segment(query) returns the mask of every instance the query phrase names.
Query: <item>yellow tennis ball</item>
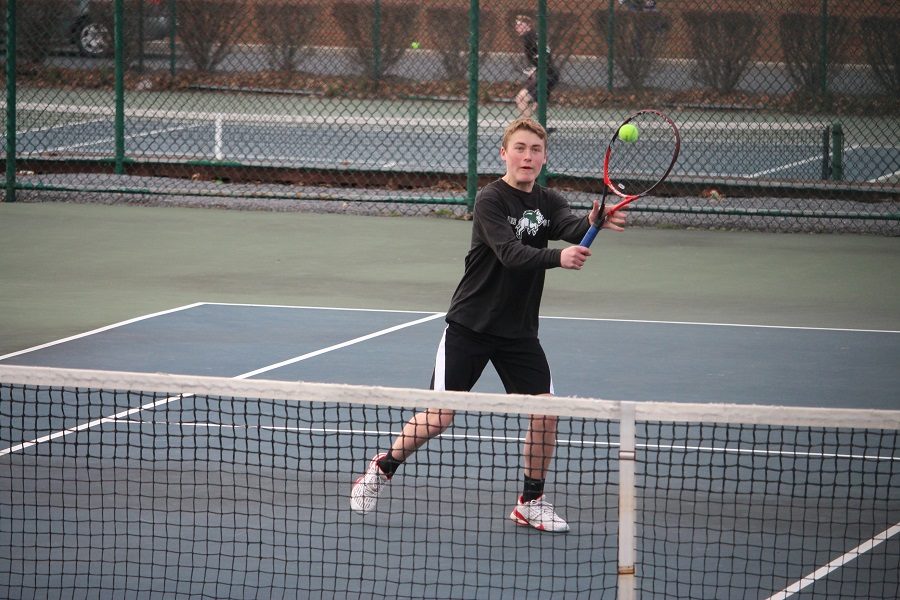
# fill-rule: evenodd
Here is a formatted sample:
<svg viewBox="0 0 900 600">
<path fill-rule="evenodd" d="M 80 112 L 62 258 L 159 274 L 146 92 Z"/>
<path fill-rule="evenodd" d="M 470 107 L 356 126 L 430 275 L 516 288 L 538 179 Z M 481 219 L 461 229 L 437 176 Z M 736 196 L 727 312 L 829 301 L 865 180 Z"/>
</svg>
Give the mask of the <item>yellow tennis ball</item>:
<svg viewBox="0 0 900 600">
<path fill-rule="evenodd" d="M 621 126 L 619 130 L 618 135 L 619 139 L 625 142 L 633 142 L 637 140 L 639 136 L 638 130 L 636 126 L 630 123 Z"/>
<path fill-rule="evenodd" d="M 420 47 L 420 43 L 417 41 L 413 41 L 410 45 L 411 48 L 414 49 L 419 49 Z"/>
</svg>

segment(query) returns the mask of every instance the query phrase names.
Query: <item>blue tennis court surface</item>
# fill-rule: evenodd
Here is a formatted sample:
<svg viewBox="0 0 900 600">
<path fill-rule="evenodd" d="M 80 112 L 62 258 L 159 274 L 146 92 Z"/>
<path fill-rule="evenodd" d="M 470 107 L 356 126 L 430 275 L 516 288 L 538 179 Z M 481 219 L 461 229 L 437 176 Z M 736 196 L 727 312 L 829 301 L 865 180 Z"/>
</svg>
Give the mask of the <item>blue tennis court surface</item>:
<svg viewBox="0 0 900 600">
<path fill-rule="evenodd" d="M 541 318 L 541 337 L 549 356 L 557 395 L 627 400 L 738 403 L 857 408 L 896 408 L 896 390 L 900 388 L 900 370 L 896 369 L 900 348 L 900 332 L 890 331 L 772 327 L 735 324 L 711 324 L 546 317 Z M 62 341 L 0 357 L 5 364 L 239 377 L 251 372 L 264 378 L 399 387 L 427 388 L 444 321 L 441 313 L 201 303 L 115 325 Z M 490 368 L 475 391 L 502 392 L 501 384 Z"/>
<path fill-rule="evenodd" d="M 322 597 L 477 597 L 480 586 L 533 587 L 552 597 L 615 597 L 618 425 L 592 420 L 563 423 L 550 483 L 555 502 L 574 529 L 569 535 L 553 536 L 515 528 L 506 517 L 519 485 L 519 460 L 524 424 L 512 418 L 509 438 L 489 436 L 494 417 L 460 415 L 446 437 L 433 440 L 391 485 L 378 515 L 356 516 L 345 506 L 350 484 L 374 451 L 385 448 L 410 412 L 399 409 L 240 401 L 230 398 L 52 394 L 10 418 L 18 440 L 38 452 L 20 452 L 14 444 L 0 450 L 9 472 L 28 476 L 4 479 L 4 496 L 39 499 L 37 504 L 22 503 L 9 518 L 14 556 L 0 556 L 0 568 L 16 560 L 28 573 L 0 586 L 12 598 L 19 587 L 51 590 L 127 589 L 143 563 L 151 564 L 153 586 L 130 592 L 216 597 L 256 597 L 256 588 L 272 590 L 271 597 L 292 597 L 290 590 L 311 587 Z M 692 427 L 647 427 L 647 477 L 682 477 L 665 495 L 644 495 L 642 597 L 758 597 L 745 590 L 767 590 L 761 597 L 894 597 L 900 585 L 892 559 L 900 554 L 898 531 L 867 528 L 855 520 L 856 501 L 828 497 L 831 487 L 864 486 L 879 477 L 896 481 L 898 452 L 876 459 L 861 481 L 840 482 L 843 457 L 799 455 L 792 446 L 807 443 L 789 432 L 774 446 L 735 453 L 724 449 L 730 439 L 752 444 L 760 429 L 727 430 L 713 447 L 675 448 Z M 544 316 L 540 329 L 559 395 L 631 400 L 896 409 L 896 390 L 900 388 L 900 332 L 565 318 Z M 1 357 L 1 364 L 426 388 L 444 322 L 442 313 L 198 303 L 134 319 Z M 757 475 L 757 467 L 776 461 L 784 472 L 812 471 L 824 479 L 801 483 Z M 447 562 L 447 572 L 466 572 L 465 582 L 439 576 L 423 583 L 407 572 L 426 568 L 425 559 Z M 894 485 L 871 517 L 900 527 L 900 498 Z M 387 576 L 377 557 L 396 559 L 401 544 L 414 548 L 397 580 Z M 146 504 L 128 491 L 157 489 L 164 505 Z M 500 382 L 490 368 L 477 390 L 501 392 Z M 784 590 L 819 569 L 815 584 L 795 593 Z M 860 583 L 855 571 L 865 567 L 886 577 Z M 724 510 L 709 498 L 735 499 L 738 511 Z M 102 523 L 106 513 L 111 529 L 71 526 L 75 522 Z M 329 467 L 311 474 L 301 467 L 317 460 Z M 81 496 L 103 499 L 97 507 L 79 504 Z M 726 467 L 735 467 L 738 477 L 718 480 Z M 667 555 L 676 544 L 690 554 Z M 41 523 L 32 531 L 12 523 Z M 779 556 L 763 555 L 768 547 L 778 548 Z M 355 582 L 335 591 L 335 581 Z"/>
</svg>

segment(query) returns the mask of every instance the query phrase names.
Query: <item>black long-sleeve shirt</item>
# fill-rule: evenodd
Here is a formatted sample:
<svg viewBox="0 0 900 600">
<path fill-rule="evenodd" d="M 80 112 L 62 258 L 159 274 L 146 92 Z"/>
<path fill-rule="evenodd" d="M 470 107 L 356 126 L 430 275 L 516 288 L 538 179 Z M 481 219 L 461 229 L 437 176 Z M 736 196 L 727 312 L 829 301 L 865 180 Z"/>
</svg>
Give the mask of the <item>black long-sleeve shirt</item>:
<svg viewBox="0 0 900 600">
<path fill-rule="evenodd" d="M 539 50 L 537 34 L 533 29 L 522 35 L 523 49 L 526 58 L 535 69 L 538 67 L 539 59 Z M 559 72 L 553 62 L 549 46 L 547 48 L 547 77 L 549 85 L 553 87 L 559 79 Z"/>
<path fill-rule="evenodd" d="M 528 194 L 499 179 L 484 187 L 477 196 L 474 211 L 471 247 L 465 259 L 465 272 L 453 296 L 446 319 L 478 332 L 509 338 L 537 337 L 538 319 L 546 269 L 560 266 L 561 249 L 548 249 L 549 240 L 563 240 L 577 244 L 590 227 L 586 217 L 574 215 L 563 197 L 556 191 L 537 185 Z"/>
</svg>

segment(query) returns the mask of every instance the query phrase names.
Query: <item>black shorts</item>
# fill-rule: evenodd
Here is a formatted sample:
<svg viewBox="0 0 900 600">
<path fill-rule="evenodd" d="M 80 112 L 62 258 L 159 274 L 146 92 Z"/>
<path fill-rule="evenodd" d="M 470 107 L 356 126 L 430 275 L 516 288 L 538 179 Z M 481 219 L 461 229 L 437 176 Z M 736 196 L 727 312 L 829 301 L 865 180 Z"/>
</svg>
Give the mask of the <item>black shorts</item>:
<svg viewBox="0 0 900 600">
<path fill-rule="evenodd" d="M 553 393 L 553 383 L 547 358 L 537 338 L 511 339 L 475 332 L 456 323 L 450 322 L 445 330 L 438 348 L 431 386 L 433 390 L 470 391 L 478 380 L 489 361 L 493 364 L 507 392 L 533 395 Z"/>
</svg>

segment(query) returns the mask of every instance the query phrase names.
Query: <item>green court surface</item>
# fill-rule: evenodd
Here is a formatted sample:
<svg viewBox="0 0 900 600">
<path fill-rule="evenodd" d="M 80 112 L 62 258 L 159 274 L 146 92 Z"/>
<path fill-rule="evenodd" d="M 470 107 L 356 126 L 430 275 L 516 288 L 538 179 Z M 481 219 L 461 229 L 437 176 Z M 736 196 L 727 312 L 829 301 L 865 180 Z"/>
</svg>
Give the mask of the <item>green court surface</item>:
<svg viewBox="0 0 900 600">
<path fill-rule="evenodd" d="M 20 350 L 144 314 L 199 301 L 438 311 L 445 310 L 462 270 L 472 225 L 468 221 L 427 218 L 400 218 L 57 203 L 35 204 L 0 204 L 0 236 L 4 240 L 0 266 L 0 354 Z M 895 238 L 849 235 L 799 235 L 634 228 L 621 234 L 605 232 L 593 247 L 595 255 L 582 272 L 551 270 L 542 307 L 542 315 L 900 331 L 900 242 Z"/>
</svg>

